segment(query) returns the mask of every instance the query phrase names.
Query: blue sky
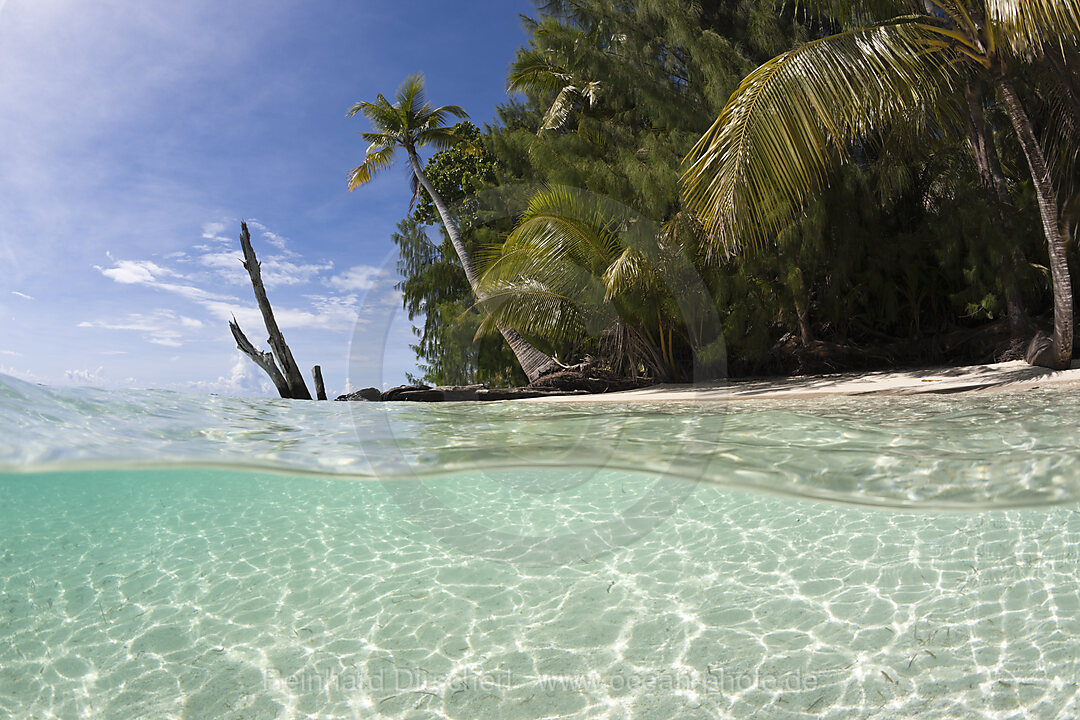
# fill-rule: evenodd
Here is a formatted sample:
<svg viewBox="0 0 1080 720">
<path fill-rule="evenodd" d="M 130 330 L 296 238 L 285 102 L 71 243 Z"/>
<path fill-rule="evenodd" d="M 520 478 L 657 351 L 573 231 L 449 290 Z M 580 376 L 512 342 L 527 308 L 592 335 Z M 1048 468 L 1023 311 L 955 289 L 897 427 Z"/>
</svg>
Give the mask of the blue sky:
<svg viewBox="0 0 1080 720">
<path fill-rule="evenodd" d="M 257 369 L 235 351 L 226 323 L 232 313 L 257 344 L 265 337 L 239 257 L 239 221 L 248 219 L 278 319 L 302 368 L 321 363 L 329 391 L 403 381 L 405 371 L 415 371 L 408 324 L 394 293 L 392 230 L 407 210 L 409 191 L 404 161 L 353 194 L 346 191 L 346 173 L 362 160 L 364 120 L 344 117 L 353 102 L 393 92 L 406 75 L 424 71 L 432 102 L 461 104 L 479 124 L 493 120 L 495 104 L 505 100 L 505 72 L 524 36 L 518 15 L 534 10 L 527 0 L 365 2 L 361 0 L 169 0 L 0 0 L 0 300 L 0 372 L 51 385 L 87 384 L 105 387 L 154 387 L 234 394 L 273 394 Z"/>
</svg>

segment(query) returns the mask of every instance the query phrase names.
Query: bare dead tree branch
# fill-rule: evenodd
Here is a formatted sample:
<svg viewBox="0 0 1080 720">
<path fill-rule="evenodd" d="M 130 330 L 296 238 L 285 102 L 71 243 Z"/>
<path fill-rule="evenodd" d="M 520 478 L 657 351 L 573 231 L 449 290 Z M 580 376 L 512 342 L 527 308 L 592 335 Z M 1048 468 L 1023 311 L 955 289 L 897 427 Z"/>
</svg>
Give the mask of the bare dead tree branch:
<svg viewBox="0 0 1080 720">
<path fill-rule="evenodd" d="M 273 368 L 284 381 L 284 387 L 278 383 L 271 370 L 249 353 L 246 353 L 269 374 L 278 387 L 279 393 L 282 397 L 297 399 L 312 399 L 309 390 L 275 319 L 261 276 L 261 265 L 257 259 L 251 243 L 250 235 L 246 222 L 242 221 L 240 242 L 244 257 L 242 262 L 250 277 L 258 306 L 268 333 L 268 342 L 279 365 Z M 235 326 L 234 337 L 240 329 L 234 322 L 229 325 Z M 264 357 L 270 353 L 259 353 Z"/>
<path fill-rule="evenodd" d="M 274 383 L 281 397 L 288 397 L 289 389 L 287 382 L 276 365 L 272 353 L 259 351 L 250 341 L 242 331 L 234 317 L 229 323 L 230 329 L 237 344 L 238 349 L 264 370 Z"/>
</svg>

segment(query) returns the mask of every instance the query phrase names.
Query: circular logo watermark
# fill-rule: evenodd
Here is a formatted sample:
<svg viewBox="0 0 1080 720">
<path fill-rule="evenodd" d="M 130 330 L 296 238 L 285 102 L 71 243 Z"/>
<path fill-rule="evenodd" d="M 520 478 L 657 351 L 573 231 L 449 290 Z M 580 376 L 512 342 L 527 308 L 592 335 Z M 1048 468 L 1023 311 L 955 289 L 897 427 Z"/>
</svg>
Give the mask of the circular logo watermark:
<svg viewBox="0 0 1080 720">
<path fill-rule="evenodd" d="M 673 514 L 692 493 L 708 459 L 695 453 L 685 423 L 693 417 L 634 401 L 610 402 L 614 396 L 581 396 L 573 402 L 494 401 L 458 402 L 355 402 L 352 415 L 370 463 L 386 490 L 411 521 L 431 534 L 443 545 L 465 554 L 531 565 L 554 566 L 591 561 L 643 538 Z M 576 324 L 576 347 L 598 350 L 600 365 L 620 359 L 643 370 L 651 368 L 690 367 L 690 376 L 677 378 L 684 390 L 726 383 L 726 356 L 720 319 L 710 294 L 683 242 L 677 221 L 661 227 L 619 203 L 580 189 L 520 186 L 501 187 L 468 200 L 468 210 L 460 212 L 465 232 L 501 238 L 521 221 L 526 208 L 537 232 L 529 252 L 548 253 L 534 275 L 526 262 L 503 284 L 527 286 L 530 293 L 506 292 L 507 303 L 553 294 L 551 303 L 536 302 L 537 313 L 546 307 L 553 320 Z M 377 378 L 380 389 L 403 383 L 403 368 L 386 364 L 387 350 L 401 343 L 402 328 L 410 328 L 398 289 L 384 281 L 366 293 L 349 355 L 349 378 Z M 546 215 L 527 205 L 540 191 L 555 195 L 560 213 Z M 490 294 L 483 303 L 448 321 L 476 323 L 482 312 L 499 308 Z M 383 278 L 398 277 L 396 252 L 383 266 Z M 582 358 L 556 358 L 569 366 Z M 438 237 L 441 227 L 427 228 Z"/>
</svg>

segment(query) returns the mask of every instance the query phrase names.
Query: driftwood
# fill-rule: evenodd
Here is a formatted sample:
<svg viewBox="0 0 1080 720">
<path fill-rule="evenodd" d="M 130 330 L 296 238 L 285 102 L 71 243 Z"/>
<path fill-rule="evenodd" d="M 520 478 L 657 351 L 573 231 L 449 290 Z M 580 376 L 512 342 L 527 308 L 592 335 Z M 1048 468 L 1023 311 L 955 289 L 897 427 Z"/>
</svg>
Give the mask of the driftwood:
<svg viewBox="0 0 1080 720">
<path fill-rule="evenodd" d="M 321 401 L 327 400 L 324 382 L 320 365 L 315 365 L 312 370 L 313 377 L 315 385 L 317 399 Z"/>
<path fill-rule="evenodd" d="M 281 397 L 289 397 L 289 387 L 284 377 L 276 365 L 272 353 L 259 351 L 250 341 L 243 332 L 234 317 L 228 324 L 239 349 L 256 363 L 259 367 L 263 369 L 271 379 L 278 391 Z"/>
<path fill-rule="evenodd" d="M 596 368 L 597 362 L 590 357 L 583 362 L 573 366 L 559 364 L 555 366 L 567 369 L 545 375 L 526 387 L 503 388 L 488 388 L 483 385 L 454 386 L 402 385 L 382 391 L 375 388 L 365 388 L 355 392 L 337 397 L 337 401 L 359 401 L 382 402 L 400 401 L 425 402 L 490 401 L 522 399 L 557 396 L 594 394 L 635 389 L 655 384 L 655 380 L 644 378 L 628 378 L 616 376 Z M 576 368 L 585 368 L 584 372 Z"/>
<path fill-rule="evenodd" d="M 274 354 L 259 351 L 246 337 L 235 319 L 229 323 L 239 350 L 243 352 L 268 374 L 283 398 L 311 400 L 311 396 L 290 350 L 278 326 L 261 277 L 261 268 L 251 244 L 250 235 L 246 222 L 242 222 L 240 241 L 244 256 L 242 262 L 250 277 L 258 306 L 268 333 L 268 342 Z"/>
<path fill-rule="evenodd" d="M 365 388 L 359 391 L 337 397 L 337 401 L 358 401 L 381 402 L 406 401 L 413 402 L 439 402 L 488 401 L 523 399 L 541 397 L 589 394 L 584 390 L 570 390 L 527 387 L 488 389 L 482 385 L 429 387 L 425 385 L 403 385 L 383 391 L 373 388 Z"/>
</svg>

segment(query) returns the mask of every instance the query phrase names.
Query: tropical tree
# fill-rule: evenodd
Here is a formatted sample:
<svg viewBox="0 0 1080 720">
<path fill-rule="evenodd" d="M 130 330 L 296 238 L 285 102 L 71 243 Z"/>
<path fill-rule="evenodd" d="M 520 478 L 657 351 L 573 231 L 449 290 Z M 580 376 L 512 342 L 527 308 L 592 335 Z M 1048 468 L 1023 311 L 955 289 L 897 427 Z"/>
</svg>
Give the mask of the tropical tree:
<svg viewBox="0 0 1080 720">
<path fill-rule="evenodd" d="M 800 25 L 777 14 L 774 0 L 749 0 L 735 4 L 727 1 L 639 0 L 613 3 L 608 0 L 566 0 L 559 2 L 537 0 L 541 12 L 536 20 L 524 20 L 528 43 L 518 51 L 508 77 L 508 91 L 522 94 L 500 109 L 502 124 L 490 133 L 489 148 L 505 173 L 519 181 L 577 187 L 614 199 L 659 223 L 669 221 L 680 209 L 680 162 L 735 88 L 739 80 L 762 61 L 791 46 L 792 40 L 804 36 Z"/>
<path fill-rule="evenodd" d="M 769 60 L 744 79 L 717 119 L 686 158 L 684 179 L 686 204 L 702 217 L 718 254 L 731 254 L 745 247 L 762 247 L 798 218 L 807 199 L 826 185 L 829 171 L 848 156 L 851 148 L 871 135 L 904 124 L 930 137 L 963 132 L 968 88 L 982 82 L 994 89 L 1022 148 L 1033 183 L 1049 255 L 1054 299 L 1054 330 L 1051 356 L 1040 361 L 1056 369 L 1069 366 L 1073 342 L 1072 291 L 1056 190 L 1049 165 L 1014 80 L 1024 68 L 1063 47 L 1074 47 L 1080 36 L 1080 4 L 1073 0 L 925 0 L 821 0 L 821 6 L 847 30 L 811 41 Z"/>
<path fill-rule="evenodd" d="M 403 305 L 412 321 L 416 343 L 409 346 L 415 351 L 423 382 L 439 385 L 466 385 L 484 383 L 500 387 L 520 385 L 528 382 L 509 347 L 497 332 L 477 342 L 474 338 L 481 317 L 455 249 L 443 227 L 436 208 L 426 193 L 421 193 L 412 214 L 401 221 L 392 237 L 398 249 L 398 269 L 401 279 L 395 287 L 401 291 Z M 466 120 L 452 127 L 463 142 L 431 154 L 424 166 L 424 172 L 444 201 L 455 210 L 455 217 L 467 248 L 473 256 L 510 230 L 511 217 L 480 223 L 481 213 L 488 209 L 481 201 L 484 191 L 496 181 L 497 163 L 484 149 L 480 130 Z"/>
<path fill-rule="evenodd" d="M 561 129 L 566 123 L 573 109 L 578 106 L 595 107 L 602 89 L 600 81 L 576 76 L 571 70 L 558 65 L 538 50 L 528 50 L 520 53 L 512 66 L 508 80 L 508 92 L 547 91 L 555 93 L 555 98 L 541 121 L 538 134 L 548 130 Z"/>
<path fill-rule="evenodd" d="M 697 224 L 684 213 L 660 228 L 616 202 L 576 189 L 548 186 L 534 193 L 515 228 L 491 257 L 480 280 L 484 298 L 479 303 L 486 315 L 477 332 L 481 336 L 501 322 L 510 323 L 558 345 L 596 353 L 604 367 L 618 375 L 688 380 L 695 354 L 706 350 L 720 331 L 708 322 L 710 298 L 682 251 L 687 241 L 676 236 L 696 234 Z"/>
<path fill-rule="evenodd" d="M 370 181 L 375 174 L 391 165 L 397 150 L 405 149 L 412 171 L 413 203 L 423 187 L 434 205 L 457 254 L 467 280 L 478 300 L 483 299 L 478 290 L 479 274 L 464 242 L 458 225 L 445 202 L 424 172 L 420 163 L 419 150 L 424 147 L 449 148 L 462 138 L 445 124 L 450 117 L 467 118 L 467 114 L 460 106 L 449 105 L 434 108 L 426 101 L 423 75 L 418 73 L 408 77 L 397 91 L 393 104 L 380 93 L 374 102 L 358 102 L 349 109 L 348 117 L 363 114 L 370 122 L 374 130 L 360 134 L 369 143 L 363 163 L 350 173 L 348 186 L 350 191 Z M 541 370 L 552 362 L 550 357 L 533 346 L 514 329 L 501 324 L 498 329 L 514 353 L 529 381 L 537 379 Z"/>
</svg>

